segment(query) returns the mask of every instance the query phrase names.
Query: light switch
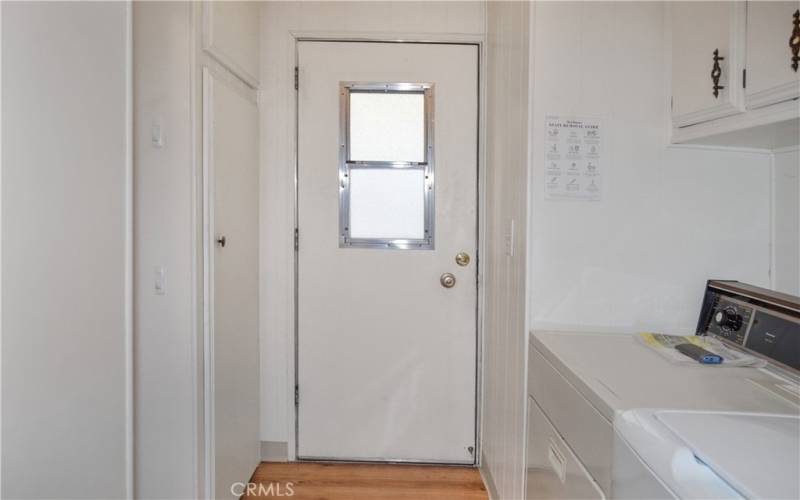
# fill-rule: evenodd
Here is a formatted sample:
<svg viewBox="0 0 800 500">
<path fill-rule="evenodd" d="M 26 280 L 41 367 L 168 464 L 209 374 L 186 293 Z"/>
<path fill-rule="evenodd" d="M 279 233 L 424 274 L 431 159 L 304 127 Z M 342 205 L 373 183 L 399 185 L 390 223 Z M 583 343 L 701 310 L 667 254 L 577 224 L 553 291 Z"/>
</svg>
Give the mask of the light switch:
<svg viewBox="0 0 800 500">
<path fill-rule="evenodd" d="M 156 266 L 154 269 L 154 290 L 157 295 L 165 295 L 166 268 L 162 266 Z"/>
<path fill-rule="evenodd" d="M 504 242 L 505 244 L 505 252 L 507 256 L 512 257 L 514 256 L 515 228 L 515 222 L 512 218 L 508 224 Z"/>
<path fill-rule="evenodd" d="M 164 145 L 164 136 L 161 121 L 157 120 L 152 123 L 151 130 L 151 142 L 154 148 L 162 148 Z"/>
</svg>

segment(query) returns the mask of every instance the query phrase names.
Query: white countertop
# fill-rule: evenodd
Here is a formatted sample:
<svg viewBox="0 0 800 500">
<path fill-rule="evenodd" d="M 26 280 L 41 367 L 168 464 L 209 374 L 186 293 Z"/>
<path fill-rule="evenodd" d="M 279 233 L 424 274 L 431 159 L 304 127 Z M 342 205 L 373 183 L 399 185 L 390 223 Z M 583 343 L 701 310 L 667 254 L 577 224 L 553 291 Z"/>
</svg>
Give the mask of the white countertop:
<svg viewBox="0 0 800 500">
<path fill-rule="evenodd" d="M 633 334 L 616 334 L 534 331 L 531 335 L 531 344 L 611 423 L 616 413 L 635 408 L 660 408 L 718 411 L 757 412 L 798 415 L 798 407 L 755 383 L 760 381 L 769 384 L 776 379 L 762 369 L 705 365 L 675 365 L 639 342 Z"/>
</svg>

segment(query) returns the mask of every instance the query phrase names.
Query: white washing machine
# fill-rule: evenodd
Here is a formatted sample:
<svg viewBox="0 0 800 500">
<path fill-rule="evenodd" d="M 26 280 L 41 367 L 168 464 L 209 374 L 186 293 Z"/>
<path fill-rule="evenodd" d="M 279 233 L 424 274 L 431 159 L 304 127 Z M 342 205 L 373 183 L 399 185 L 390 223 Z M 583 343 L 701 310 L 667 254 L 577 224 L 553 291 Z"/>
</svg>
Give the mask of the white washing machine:
<svg viewBox="0 0 800 500">
<path fill-rule="evenodd" d="M 800 384 L 796 369 L 800 367 L 800 300 L 731 282 L 709 282 L 697 332 L 712 334 L 771 359 L 765 368 L 674 364 L 641 343 L 634 335 L 535 331 L 530 338 L 528 442 L 526 498 L 697 498 L 749 496 L 763 491 L 759 485 L 743 487 L 736 479 L 742 471 L 727 461 L 728 457 L 747 456 L 742 465 L 759 463 L 760 470 L 779 471 L 794 465 L 774 454 L 792 454 L 792 448 L 752 447 L 753 443 L 788 442 L 800 423 Z M 754 429 L 772 428 L 773 441 L 752 438 Z M 724 442 L 726 446 L 712 447 L 708 442 Z M 755 454 L 769 451 L 773 453 L 765 458 Z M 669 476 L 673 469 L 686 473 Z"/>
<path fill-rule="evenodd" d="M 701 412 L 639 409 L 627 411 L 616 417 L 613 477 L 613 494 L 615 498 L 635 499 L 710 498 L 800 499 L 800 418 L 796 415 L 729 412 Z"/>
</svg>

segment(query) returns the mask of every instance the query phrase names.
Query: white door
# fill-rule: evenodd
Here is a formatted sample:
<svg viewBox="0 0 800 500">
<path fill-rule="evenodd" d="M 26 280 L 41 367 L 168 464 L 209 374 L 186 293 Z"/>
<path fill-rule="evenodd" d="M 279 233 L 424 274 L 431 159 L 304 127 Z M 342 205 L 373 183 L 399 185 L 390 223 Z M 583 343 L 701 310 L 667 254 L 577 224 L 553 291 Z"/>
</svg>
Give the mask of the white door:
<svg viewBox="0 0 800 500">
<path fill-rule="evenodd" d="M 215 72 L 205 69 L 203 81 L 204 103 L 204 147 L 206 190 L 206 216 L 209 224 L 206 231 L 208 314 L 206 381 L 208 390 L 207 425 L 210 453 L 207 472 L 214 498 L 232 498 L 231 483 L 248 481 L 259 461 L 259 425 L 258 274 L 259 195 L 258 186 L 258 144 L 259 118 L 254 91 L 245 88 L 230 77 L 222 78 Z"/>
<path fill-rule="evenodd" d="M 474 45 L 420 44 L 309 41 L 299 43 L 298 178 L 298 457 L 357 460 L 474 463 L 476 389 L 478 50 Z"/>
</svg>

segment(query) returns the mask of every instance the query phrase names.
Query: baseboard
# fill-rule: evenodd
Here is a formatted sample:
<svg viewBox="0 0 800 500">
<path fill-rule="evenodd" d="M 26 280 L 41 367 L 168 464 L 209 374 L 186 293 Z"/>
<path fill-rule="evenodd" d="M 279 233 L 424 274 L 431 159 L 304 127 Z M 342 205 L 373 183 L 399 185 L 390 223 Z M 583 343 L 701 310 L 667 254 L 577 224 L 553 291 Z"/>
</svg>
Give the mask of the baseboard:
<svg viewBox="0 0 800 500">
<path fill-rule="evenodd" d="M 261 441 L 261 460 L 267 462 L 288 462 L 288 442 Z"/>
<path fill-rule="evenodd" d="M 499 496 L 491 474 L 486 466 L 487 462 L 484 455 L 482 453 L 481 458 L 481 464 L 482 464 L 479 468 L 480 473 L 489 496 L 489 500 L 499 500 Z"/>
</svg>

